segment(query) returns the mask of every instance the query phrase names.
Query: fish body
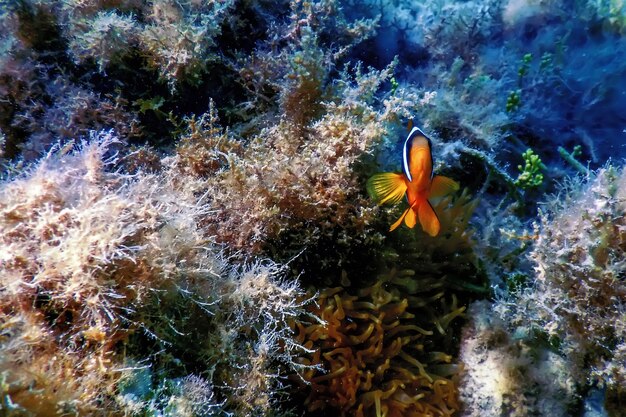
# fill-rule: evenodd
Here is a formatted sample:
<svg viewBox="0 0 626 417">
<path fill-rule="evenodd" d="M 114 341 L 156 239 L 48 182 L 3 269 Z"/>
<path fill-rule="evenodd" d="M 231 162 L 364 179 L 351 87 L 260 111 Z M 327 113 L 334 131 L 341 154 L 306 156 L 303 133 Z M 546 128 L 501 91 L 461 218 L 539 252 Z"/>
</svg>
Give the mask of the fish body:
<svg viewBox="0 0 626 417">
<path fill-rule="evenodd" d="M 403 173 L 377 173 L 368 180 L 367 188 L 373 198 L 380 204 L 396 204 L 405 196 L 409 205 L 400 218 L 390 227 L 390 231 L 395 230 L 404 221 L 408 228 L 413 228 L 419 220 L 423 230 L 431 236 L 436 236 L 440 230 L 440 222 L 429 200 L 446 195 L 459 189 L 459 184 L 450 178 L 433 174 L 432 141 L 418 127 L 411 127 L 403 147 Z"/>
</svg>

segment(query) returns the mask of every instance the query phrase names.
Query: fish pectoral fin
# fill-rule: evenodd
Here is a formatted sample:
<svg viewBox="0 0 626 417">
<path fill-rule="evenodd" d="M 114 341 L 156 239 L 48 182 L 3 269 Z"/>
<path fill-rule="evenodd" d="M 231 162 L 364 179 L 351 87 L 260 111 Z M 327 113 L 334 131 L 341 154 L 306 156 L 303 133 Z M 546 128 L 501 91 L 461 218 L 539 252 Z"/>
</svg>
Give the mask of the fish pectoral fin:
<svg viewBox="0 0 626 417">
<path fill-rule="evenodd" d="M 439 234 L 440 228 L 440 222 L 434 210 L 428 201 L 426 201 L 419 206 L 418 211 L 418 215 L 419 221 L 424 231 L 428 234 L 433 237 Z"/>
<path fill-rule="evenodd" d="M 460 186 L 458 182 L 455 181 L 450 178 L 444 176 L 436 175 L 433 179 L 431 185 L 429 196 L 429 198 L 436 198 L 441 197 L 459 190 Z"/>
<path fill-rule="evenodd" d="M 407 208 L 404 212 L 396 222 L 392 224 L 389 230 L 390 232 L 394 230 L 398 227 L 399 227 L 402 222 L 410 211 L 412 211 L 411 208 Z"/>
<path fill-rule="evenodd" d="M 404 196 L 407 189 L 407 185 L 403 174 L 393 173 L 379 173 L 372 176 L 367 183 L 367 190 L 371 197 L 379 204 L 397 204 Z"/>
</svg>

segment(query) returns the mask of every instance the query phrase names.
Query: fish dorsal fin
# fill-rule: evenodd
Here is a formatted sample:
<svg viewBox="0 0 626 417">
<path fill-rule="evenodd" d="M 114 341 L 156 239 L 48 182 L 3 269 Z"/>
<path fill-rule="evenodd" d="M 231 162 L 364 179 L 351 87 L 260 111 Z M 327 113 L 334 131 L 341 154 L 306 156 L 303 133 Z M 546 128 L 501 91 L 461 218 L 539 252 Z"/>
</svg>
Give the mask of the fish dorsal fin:
<svg viewBox="0 0 626 417">
<path fill-rule="evenodd" d="M 407 125 L 407 131 L 410 132 L 412 131 L 410 130 L 412 130 L 414 126 L 413 119 L 409 119 Z"/>
</svg>

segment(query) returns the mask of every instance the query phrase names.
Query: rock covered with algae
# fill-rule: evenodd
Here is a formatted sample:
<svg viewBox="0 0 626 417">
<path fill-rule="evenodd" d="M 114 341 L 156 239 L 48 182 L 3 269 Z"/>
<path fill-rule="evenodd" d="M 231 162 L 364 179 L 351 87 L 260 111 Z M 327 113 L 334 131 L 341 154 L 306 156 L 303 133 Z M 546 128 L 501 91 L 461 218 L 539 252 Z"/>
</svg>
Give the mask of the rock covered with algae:
<svg viewBox="0 0 626 417">
<path fill-rule="evenodd" d="M 208 210 L 190 178 L 183 188 L 168 167 L 158 174 L 123 174 L 110 168 L 117 162 L 116 139 L 109 133 L 101 133 L 75 151 L 56 149 L 29 171 L 0 182 L 0 348 L 0 387 L 3 393 L 0 409 L 16 416 L 103 415 L 206 415 L 217 411 L 242 415 L 259 415 L 269 412 L 278 392 L 277 368 L 295 366 L 292 355 L 299 350 L 286 320 L 300 313 L 302 293 L 296 281 L 284 279 L 284 271 L 270 260 L 231 264 L 220 248 L 214 245 L 197 222 Z"/>
<path fill-rule="evenodd" d="M 618 415 L 626 384 L 626 330 L 623 319 L 626 312 L 626 286 L 623 279 L 624 273 L 625 230 L 624 217 L 626 210 L 626 176 L 623 169 L 607 166 L 594 173 L 585 183 L 581 180 L 571 182 L 560 197 L 550 201 L 542 218 L 542 228 L 530 256 L 536 271 L 532 284 L 519 290 L 515 296 L 496 305 L 497 310 L 513 325 L 518 326 L 521 331 L 546 340 L 551 348 L 567 359 L 568 372 L 575 378 L 579 390 L 584 391 L 592 384 L 606 388 L 606 406 Z"/>
</svg>

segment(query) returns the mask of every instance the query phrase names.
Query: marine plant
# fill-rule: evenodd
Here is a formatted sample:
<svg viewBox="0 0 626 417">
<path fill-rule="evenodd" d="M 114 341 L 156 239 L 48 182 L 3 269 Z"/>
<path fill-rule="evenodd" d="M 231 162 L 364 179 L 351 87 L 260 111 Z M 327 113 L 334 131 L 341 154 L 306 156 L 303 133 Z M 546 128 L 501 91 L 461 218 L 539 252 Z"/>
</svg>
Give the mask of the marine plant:
<svg viewBox="0 0 626 417">
<path fill-rule="evenodd" d="M 229 1 L 216 1 L 202 2 L 161 0 L 150 2 L 124 1 L 107 4 L 106 2 L 90 4 L 78 1 L 69 0 L 61 2 L 54 12 L 60 22 L 64 37 L 69 40 L 68 48 L 75 61 L 82 64 L 90 60 L 96 63 L 99 71 L 104 73 L 114 64 L 120 64 L 138 50 L 145 56 L 147 65 L 155 69 L 171 88 L 175 88 L 182 82 L 198 83 L 214 57 L 215 38 L 220 34 L 223 22 L 228 17 L 234 3 Z"/>
<path fill-rule="evenodd" d="M 89 130 L 114 129 L 122 140 L 163 143 L 172 129 L 170 121 L 161 119 L 157 115 L 138 111 L 134 103 L 164 97 L 163 112 L 183 119 L 194 106 L 180 96 L 181 91 L 204 83 L 208 71 L 222 64 L 215 40 L 227 25 L 225 21 L 232 11 L 233 3 L 227 2 L 153 1 L 86 2 L 69 0 L 49 2 L 24 0 L 20 1 L 2 1 L 0 9 L 0 48 L 3 52 L 0 66 L 1 128 L 7 137 L 5 159 L 21 157 L 28 161 L 39 159 L 57 140 L 69 141 L 88 135 Z M 203 111 L 209 97 L 201 97 L 199 105 Z M 223 74 L 234 79 L 237 74 L 231 71 Z M 217 85 L 220 80 L 211 79 Z"/>
<path fill-rule="evenodd" d="M 390 2 L 369 1 L 373 13 L 381 13 L 381 23 L 373 42 L 379 51 L 375 57 L 397 54 L 402 70 L 396 77 L 400 84 L 411 84 L 418 95 L 431 97 L 426 105 L 416 107 L 415 114 L 421 126 L 442 142 L 456 145 L 457 152 L 442 154 L 443 164 L 454 166 L 481 153 L 487 157 L 474 162 L 484 164 L 485 169 L 503 171 L 507 165 L 516 166 L 515 156 L 531 146 L 551 166 L 556 177 L 562 177 L 571 167 L 561 170 L 556 148 L 582 144 L 584 157 L 596 164 L 616 155 L 605 138 L 622 136 L 623 117 L 618 110 L 622 105 L 619 98 L 625 65 L 614 58 L 623 54 L 624 38 L 614 30 L 615 10 L 623 10 L 623 6 L 613 7 L 608 2 L 522 1 L 455 2 L 433 0 L 416 5 L 408 1 Z M 495 187 L 508 186 L 505 176 L 499 174 L 490 178 Z M 602 75 L 593 69 L 589 56 L 595 56 L 606 72 Z M 363 8 L 352 12 L 357 16 L 369 16 Z M 511 133 L 520 138 L 520 144 L 508 140 Z M 415 22 L 429 22 L 425 26 Z"/>
<path fill-rule="evenodd" d="M 521 101 L 521 91 L 522 90 L 518 89 L 517 90 L 511 91 L 508 96 L 507 98 L 506 105 L 506 109 L 507 113 L 513 112 L 519 108 Z"/>
<path fill-rule="evenodd" d="M 203 141 L 218 144 L 224 151 L 215 148 L 206 151 L 214 155 L 205 160 L 219 160 L 224 168 L 216 172 L 211 181 L 207 181 L 208 197 L 218 215 L 207 218 L 207 226 L 220 242 L 226 243 L 232 248 L 258 253 L 267 243 L 296 235 L 298 241 L 312 244 L 325 235 L 342 234 L 337 240 L 377 239 L 377 235 L 366 231 L 377 209 L 371 206 L 363 194 L 360 179 L 354 168 L 358 161 L 373 149 L 391 127 L 399 114 L 404 114 L 411 104 L 410 97 L 396 91 L 396 96 L 381 103 L 371 95 L 392 74 L 393 66 L 381 71 L 372 70 L 365 72 L 358 66 L 352 70 L 346 70 L 335 87 L 336 101 L 320 103 L 324 115 L 304 126 L 304 130 L 285 119 L 265 128 L 252 137 L 245 146 L 228 145 L 232 140 L 219 140 L 223 133 L 214 138 L 205 137 Z M 183 165 L 188 154 L 179 154 Z M 380 110 L 378 104 L 385 104 Z M 296 253 L 300 250 L 291 248 Z"/>
<path fill-rule="evenodd" d="M 521 100 L 522 92 L 523 81 L 525 77 L 528 73 L 530 68 L 530 64 L 532 60 L 532 54 L 527 52 L 523 57 L 520 63 L 517 74 L 518 74 L 518 89 L 514 90 L 510 92 L 507 98 L 506 105 L 506 109 L 507 113 L 513 112 L 519 108 L 521 104 Z M 542 65 L 544 62 L 542 60 Z"/>
<path fill-rule="evenodd" d="M 120 166 L 119 141 L 109 132 L 100 132 L 74 149 L 58 146 L 34 167 L 4 179 L 0 184 L 0 366 L 2 400 L 20 415 L 119 415 L 171 408 L 175 402 L 182 411 L 194 398 L 209 402 L 196 405 L 196 410 L 218 409 L 243 415 L 265 415 L 277 407 L 280 384 L 277 367 L 291 368 L 298 347 L 286 321 L 301 312 L 302 294 L 296 281 L 284 279 L 284 270 L 269 260 L 232 264 L 201 227 L 201 219 L 210 211 L 202 194 L 196 192 L 201 184 L 190 177 L 182 183 L 166 159 L 160 172 L 126 174 L 114 168 Z M 186 397 L 178 391 L 161 388 L 170 379 L 198 388 Z"/>
<path fill-rule="evenodd" d="M 101 95 L 87 83 L 76 82 L 76 78 L 68 76 L 73 70 L 64 59 L 64 42 L 60 40 L 59 26 L 53 14 L 59 10 L 57 3 L 20 1 L 16 2 L 2 2 L 0 16 L 2 58 L 0 62 L 0 83 L 1 109 L 0 127 L 7 138 L 4 157 L 8 159 L 20 156 L 28 161 L 41 157 L 60 139 L 68 141 L 88 134 L 88 129 L 114 128 L 125 137 L 137 136 L 137 120 L 133 113 L 124 108 L 125 100 L 118 92 L 112 91 Z"/>
<path fill-rule="evenodd" d="M 535 278 L 510 299 L 502 301 L 496 308 L 514 326 L 522 326 L 526 332 L 542 335 L 554 345 L 558 352 L 568 358 L 568 365 L 581 390 L 593 383 L 607 388 L 607 407 L 618 408 L 626 385 L 626 330 L 623 325 L 626 299 L 626 289 L 622 278 L 624 273 L 624 222 L 626 176 L 623 170 L 608 166 L 597 171 L 585 184 L 580 180 L 571 182 L 560 195 L 551 200 L 542 216 L 542 225 L 530 257 L 536 272 Z"/>
<path fill-rule="evenodd" d="M 10 388 L 2 395 L 9 395 L 16 404 L 36 414 L 41 406 L 52 415 L 73 410 L 77 413 L 91 412 L 97 409 L 97 404 L 112 404 L 115 384 L 122 374 L 114 347 L 127 336 L 129 328 L 124 322 L 151 285 L 158 288 L 161 277 L 145 259 L 137 256 L 138 247 L 152 228 L 148 225 L 155 220 L 156 212 L 149 206 L 140 207 L 133 195 L 138 189 L 129 185 L 110 192 L 123 177 L 104 172 L 103 167 L 112 162 L 105 157 L 107 147 L 114 147 L 111 136 L 104 135 L 100 144 L 85 145 L 80 154 L 62 155 L 67 149 L 51 153 L 39 166 L 21 176 L 3 182 L 0 224 L 2 244 L 0 270 L 2 315 L 2 371 Z M 67 381 L 63 390 L 57 386 L 63 380 Z"/>
<path fill-rule="evenodd" d="M 524 165 L 518 165 L 519 175 L 515 182 L 515 184 L 523 189 L 536 188 L 542 185 L 544 177 L 543 173 L 541 172 L 547 169 L 545 165 L 542 162 L 539 156 L 533 150 L 529 148 L 522 155 L 524 161 Z"/>
<path fill-rule="evenodd" d="M 530 63 L 532 62 L 533 57 L 532 53 L 528 53 L 523 56 L 518 70 L 519 84 L 521 85 L 524 77 L 527 75 L 530 67 Z"/>
<path fill-rule="evenodd" d="M 240 75 L 238 82 L 242 83 L 248 94 L 248 100 L 240 104 L 238 111 L 244 113 L 247 119 L 261 115 L 261 123 L 268 116 L 278 116 L 284 118 L 293 124 L 298 133 L 305 127 L 324 113 L 323 102 L 336 102 L 342 99 L 333 90 L 333 82 L 344 65 L 348 63 L 347 56 L 354 47 L 374 34 L 376 30 L 378 20 L 376 16 L 369 19 L 348 19 L 338 1 L 314 1 L 292 0 L 288 2 L 288 16 L 279 25 L 272 21 L 273 29 L 266 34 L 266 39 L 259 43 L 252 54 L 237 54 L 234 65 Z M 376 92 L 377 87 L 368 91 L 368 100 Z M 269 114 L 262 113 L 269 110 Z"/>
<path fill-rule="evenodd" d="M 0 283 L 0 405 L 15 415 L 225 415 L 260 416 L 281 414 L 284 376 L 297 373 L 311 384 L 307 407 L 330 407 L 346 415 L 380 416 L 412 412 L 448 415 L 460 407 L 457 392 L 469 414 L 568 414 L 586 388 L 580 381 L 606 386 L 608 405 L 623 401 L 622 227 L 624 173 L 605 169 L 587 186 L 576 185 L 563 194 L 567 204 L 549 203 L 540 228 L 520 209 L 522 199 L 532 202 L 533 187 L 550 188 L 559 181 L 542 182 L 541 157 L 557 180 L 575 170 L 587 176 L 586 163 L 599 164 L 624 149 L 604 145 L 623 134 L 624 6 L 622 1 L 521 0 L 394 2 L 338 0 L 221 1 L 171 0 L 0 0 Z M 465 193 L 433 202 L 443 227 L 436 238 L 403 228 L 384 234 L 400 212 L 377 208 L 365 197 L 365 179 L 375 171 L 396 168 L 400 122 L 413 117 L 433 136 L 435 168 L 470 188 L 480 202 Z M 493 290 L 499 298 L 494 307 L 508 322 L 495 320 L 491 306 L 476 303 L 467 315 L 471 320 L 459 342 L 462 307 Z M 298 283 L 312 283 L 320 302 L 303 313 L 306 302 Z M 304 315 L 296 341 L 286 322 Z M 509 170 L 527 148 L 519 180 Z M 382 343 L 389 368 L 370 353 Z M 358 281 L 360 268 L 367 268 L 374 280 Z M 459 382 L 457 361 L 471 366 Z M 340 371 L 343 362 L 364 373 Z"/>
<path fill-rule="evenodd" d="M 578 173 L 585 175 L 588 173 L 588 169 L 583 166 L 576 158 L 582 155 L 582 145 L 575 145 L 572 152 L 568 152 L 562 147 L 558 147 L 558 151 L 562 158 L 578 171 Z"/>
<path fill-rule="evenodd" d="M 466 417 L 494 417 L 498 416 L 525 417 L 531 415 L 566 417 L 575 415 L 580 402 L 577 387 L 578 379 L 571 371 L 567 357 L 562 355 L 546 346 L 542 346 L 522 332 L 513 332 L 508 323 L 500 318 L 493 310 L 494 306 L 487 300 L 481 300 L 470 305 L 466 314 L 468 321 L 463 330 L 459 359 L 464 364 L 463 371 L 459 380 L 460 401 L 462 411 L 459 415 Z"/>
</svg>

